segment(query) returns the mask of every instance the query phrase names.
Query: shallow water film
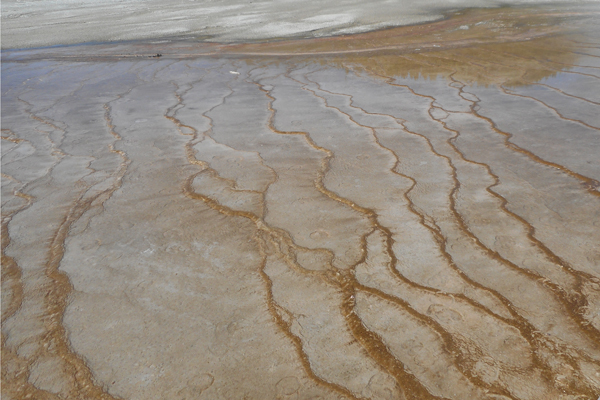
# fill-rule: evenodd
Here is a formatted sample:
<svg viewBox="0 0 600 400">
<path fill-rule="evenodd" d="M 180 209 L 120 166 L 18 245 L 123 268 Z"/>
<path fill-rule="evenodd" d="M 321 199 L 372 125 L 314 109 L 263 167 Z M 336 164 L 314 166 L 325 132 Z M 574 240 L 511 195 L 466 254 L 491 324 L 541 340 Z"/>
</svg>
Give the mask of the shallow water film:
<svg viewBox="0 0 600 400">
<path fill-rule="evenodd" d="M 597 400 L 600 390 L 600 42 L 597 8 L 576 13 L 523 9 L 467 10 L 435 23 L 336 38 L 225 45 L 187 42 L 110 44 L 3 52 L 2 75 L 2 395 L 4 399 L 377 399 Z"/>
</svg>

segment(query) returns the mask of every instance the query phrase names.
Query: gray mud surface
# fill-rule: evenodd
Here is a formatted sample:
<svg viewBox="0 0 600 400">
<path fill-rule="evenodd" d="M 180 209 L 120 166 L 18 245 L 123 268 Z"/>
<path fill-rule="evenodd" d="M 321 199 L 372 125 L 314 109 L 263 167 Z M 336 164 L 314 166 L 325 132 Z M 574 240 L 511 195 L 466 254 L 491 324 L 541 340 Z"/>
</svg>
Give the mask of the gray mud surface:
<svg viewBox="0 0 600 400">
<path fill-rule="evenodd" d="M 534 7 L 528 15 L 503 9 L 464 12 L 442 22 L 339 38 L 230 45 L 188 41 L 123 43 L 2 52 L 2 399 L 379 399 L 596 400 L 600 391 L 600 26 L 595 12 L 558 13 Z"/>
<path fill-rule="evenodd" d="M 404 0 L 400 1 L 378 0 L 361 1 L 357 0 L 332 1 L 314 0 L 295 1 L 281 0 L 247 1 L 243 0 L 3 0 L 2 5 L 2 48 L 22 48 L 95 42 L 104 42 L 149 39 L 187 38 L 197 40 L 221 42 L 241 42 L 292 37 L 318 37 L 365 32 L 386 28 L 427 22 L 442 19 L 448 11 L 469 8 L 493 8 L 510 5 L 521 6 L 540 4 L 564 11 L 583 5 L 596 5 L 597 1 L 498 0 Z"/>
</svg>

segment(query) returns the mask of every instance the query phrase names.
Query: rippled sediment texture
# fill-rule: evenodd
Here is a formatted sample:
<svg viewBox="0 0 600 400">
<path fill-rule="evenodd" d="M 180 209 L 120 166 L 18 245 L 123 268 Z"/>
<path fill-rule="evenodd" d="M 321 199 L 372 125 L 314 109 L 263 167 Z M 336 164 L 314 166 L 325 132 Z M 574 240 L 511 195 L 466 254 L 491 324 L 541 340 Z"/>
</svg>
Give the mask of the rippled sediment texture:
<svg viewBox="0 0 600 400">
<path fill-rule="evenodd" d="M 600 392 L 600 95 L 600 42 L 595 35 L 573 34 L 507 43 L 449 46 L 423 51 L 338 54 L 286 58 L 246 55 L 288 46 L 289 42 L 240 49 L 246 56 L 137 58 L 117 57 L 92 62 L 34 58 L 4 62 L 2 70 L 2 397 L 8 399 L 479 399 L 596 399 Z"/>
</svg>

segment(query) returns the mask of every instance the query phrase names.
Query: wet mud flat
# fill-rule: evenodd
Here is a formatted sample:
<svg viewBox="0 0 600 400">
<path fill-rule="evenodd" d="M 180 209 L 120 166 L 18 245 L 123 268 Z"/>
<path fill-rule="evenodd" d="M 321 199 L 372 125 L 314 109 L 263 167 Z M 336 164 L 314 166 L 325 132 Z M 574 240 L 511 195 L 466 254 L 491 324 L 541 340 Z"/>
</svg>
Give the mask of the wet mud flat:
<svg viewBox="0 0 600 400">
<path fill-rule="evenodd" d="M 597 7 L 585 11 L 569 13 L 537 8 L 464 11 L 438 22 L 346 37 L 239 44 L 212 44 L 188 42 L 107 44 L 2 52 L 2 397 L 8 399 L 525 399 L 596 400 L 600 394 L 600 46 Z"/>
</svg>

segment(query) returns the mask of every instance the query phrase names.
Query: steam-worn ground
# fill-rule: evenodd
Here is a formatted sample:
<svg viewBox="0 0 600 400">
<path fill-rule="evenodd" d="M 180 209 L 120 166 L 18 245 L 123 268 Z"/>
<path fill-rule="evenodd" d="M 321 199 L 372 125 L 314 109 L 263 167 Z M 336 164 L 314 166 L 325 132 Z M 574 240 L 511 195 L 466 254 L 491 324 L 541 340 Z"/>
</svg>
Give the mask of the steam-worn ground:
<svg viewBox="0 0 600 400">
<path fill-rule="evenodd" d="M 396 33 L 314 42 L 275 43 L 252 47 L 191 50 L 224 56 L 191 56 L 173 44 L 170 56 L 142 57 L 169 49 L 149 46 L 126 54 L 123 46 L 4 53 L 2 71 L 2 390 L 4 399 L 495 399 L 597 399 L 600 390 L 600 41 L 594 31 L 551 35 L 512 22 L 513 39 L 457 36 L 485 27 L 504 36 L 508 22 L 488 15 L 482 24 L 459 19 L 441 27 L 454 34 L 422 36 L 407 51 L 411 29 Z M 364 53 L 362 42 L 382 51 Z M 289 56 L 293 51 L 320 55 Z"/>
<path fill-rule="evenodd" d="M 245 42 L 249 40 L 289 37 L 314 37 L 372 31 L 377 29 L 419 23 L 441 19 L 447 11 L 470 7 L 494 7 L 510 5 L 544 4 L 556 10 L 568 11 L 589 2 L 577 0 L 406 0 L 399 1 L 381 0 L 307 0 L 299 1 L 277 0 L 45 0 L 3 0 L 1 17 L 2 27 L 2 48 L 20 48 L 122 40 L 179 38 L 184 37 L 197 40 Z"/>
</svg>

